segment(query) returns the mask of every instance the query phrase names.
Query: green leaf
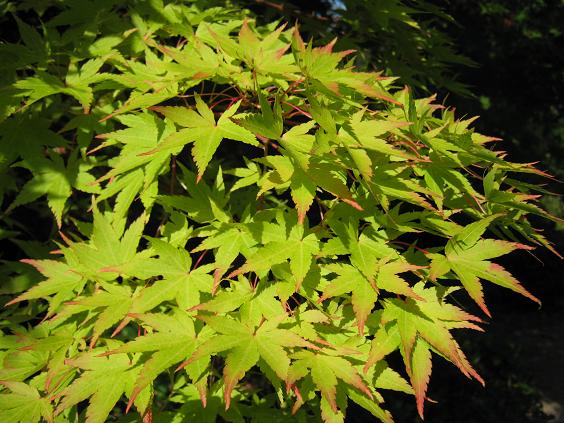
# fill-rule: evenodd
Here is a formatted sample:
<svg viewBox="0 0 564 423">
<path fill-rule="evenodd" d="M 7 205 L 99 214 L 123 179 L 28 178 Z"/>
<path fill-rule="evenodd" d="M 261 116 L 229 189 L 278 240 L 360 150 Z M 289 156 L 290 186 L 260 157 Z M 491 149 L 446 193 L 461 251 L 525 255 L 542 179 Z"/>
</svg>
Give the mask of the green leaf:
<svg viewBox="0 0 564 423">
<path fill-rule="evenodd" d="M 335 272 L 338 276 L 329 283 L 325 288 L 319 302 L 331 297 L 339 296 L 345 293 L 352 292 L 352 303 L 357 321 L 358 330 L 360 335 L 364 335 L 364 325 L 374 306 L 377 298 L 377 293 L 367 280 L 355 267 L 346 265 L 331 265 L 326 267 L 330 272 Z"/>
<path fill-rule="evenodd" d="M 423 419 L 424 407 L 424 403 L 426 398 L 426 394 L 432 368 L 431 353 L 429 349 L 422 340 L 417 340 L 414 346 L 411 358 L 411 381 L 415 394 L 419 416 Z"/>
<path fill-rule="evenodd" d="M 104 423 L 116 403 L 126 391 L 128 386 L 136 378 L 138 369 L 132 366 L 126 356 L 118 355 L 107 357 L 95 357 L 92 353 L 84 354 L 79 358 L 75 359 L 70 362 L 72 366 L 84 369 L 84 373 L 69 386 L 62 391 L 63 397 L 55 412 L 57 414 L 84 400 L 89 398 L 89 405 L 86 412 L 86 422 L 91 423 Z"/>
<path fill-rule="evenodd" d="M 47 202 L 56 219 L 57 225 L 60 227 L 62 223 L 61 219 L 65 205 L 72 192 L 71 188 L 75 181 L 75 177 L 65 165 L 61 156 L 53 154 L 51 160 L 47 159 L 41 160 L 41 166 L 34 166 L 34 177 L 25 184 L 11 205 L 10 209 L 29 203 L 44 195 L 47 195 Z"/>
<path fill-rule="evenodd" d="M 288 330 L 276 328 L 280 319 L 274 319 L 267 323 L 256 328 L 250 327 L 243 323 L 224 317 L 208 317 L 203 320 L 211 326 L 218 334 L 211 338 L 205 340 L 188 360 L 181 364 L 179 368 L 189 365 L 200 358 L 227 350 L 226 365 L 223 372 L 225 385 L 224 397 L 227 410 L 231 401 L 231 394 L 236 385 L 249 369 L 257 363 L 260 357 L 267 363 L 279 378 L 283 380 L 286 378 L 290 361 L 287 353 L 283 347 L 315 346 Z"/>
<path fill-rule="evenodd" d="M 242 126 L 253 133 L 270 139 L 277 140 L 280 138 L 283 130 L 283 124 L 282 113 L 278 99 L 275 100 L 272 109 L 264 94 L 260 90 L 257 95 L 258 95 L 261 112 L 260 114 L 252 114 L 240 122 Z"/>
<path fill-rule="evenodd" d="M 47 279 L 38 284 L 9 302 L 6 305 L 14 304 L 21 301 L 47 297 L 50 295 L 62 292 L 71 292 L 76 289 L 81 287 L 85 282 L 81 275 L 74 272 L 72 268 L 67 263 L 50 260 L 27 260 L 27 262 L 39 270 Z"/>
<path fill-rule="evenodd" d="M 355 59 L 351 50 L 336 51 L 337 39 L 325 45 L 305 44 L 298 31 L 241 9 L 210 1 L 186 2 L 129 2 L 125 9 L 111 2 L 96 2 L 96 14 L 83 2 L 5 2 L 6 19 L 18 23 L 17 43 L 0 42 L 0 203 L 5 202 L 0 238 L 17 248 L 3 259 L 23 258 L 22 263 L 3 260 L 0 270 L 4 303 L 0 333 L 0 414 L 3 421 L 217 421 L 346 421 L 347 406 L 351 400 L 385 423 L 393 421 L 380 390 L 395 390 L 413 396 L 422 417 L 433 353 L 454 364 L 464 376 L 482 382 L 454 335 L 458 329 L 482 330 L 482 320 L 455 303 L 451 296 L 463 287 L 487 314 L 482 285 L 486 280 L 537 300 L 509 272 L 491 260 L 535 243 L 558 253 L 531 223 L 530 214 L 560 222 L 539 207 L 539 194 L 551 194 L 536 183 L 519 181 L 515 174 L 549 175 L 528 164 L 512 163 L 471 126 L 475 118 L 458 119 L 450 106 L 436 103 L 435 96 L 416 99 L 411 88 L 398 89 L 396 77 L 356 69 L 374 61 L 365 48 Z M 360 1 L 346 3 L 347 11 L 332 7 L 328 22 L 304 19 L 305 32 L 330 36 L 339 21 L 351 29 L 345 42 L 354 48 L 375 44 L 386 69 L 419 91 L 445 79 L 441 67 L 459 59 L 439 30 L 445 13 L 421 2 L 382 1 L 379 7 Z M 387 38 L 372 42 L 381 29 L 402 48 L 386 49 Z M 398 350 L 404 364 L 397 372 L 388 366 Z M 461 91 L 447 76 L 446 87 Z M 126 415 L 134 405 L 139 415 Z"/>
<path fill-rule="evenodd" d="M 190 142 L 194 142 L 192 154 L 198 169 L 198 180 L 201 178 L 213 155 L 224 138 L 232 139 L 253 145 L 259 145 L 252 133 L 235 123 L 230 119 L 236 112 L 241 102 L 239 101 L 229 107 L 220 117 L 216 123 L 213 111 L 202 100 L 196 93 L 196 100 L 197 114 L 193 109 L 173 107 L 160 107 L 155 109 L 179 125 L 188 128 L 170 136 L 147 154 L 167 150 L 178 151 L 178 148 Z"/>
<path fill-rule="evenodd" d="M 386 326 L 381 326 L 375 334 L 371 343 L 371 347 L 367 362 L 364 367 L 365 374 L 371 366 L 372 367 L 375 363 L 379 362 L 387 355 L 398 349 L 401 340 L 399 331 L 397 326 L 393 326 L 387 330 Z"/>
<path fill-rule="evenodd" d="M 293 362 L 289 372 L 288 380 L 292 385 L 298 380 L 302 378 L 308 373 L 308 368 L 315 385 L 321 391 L 322 397 L 327 401 L 333 412 L 337 412 L 337 403 L 336 399 L 337 391 L 337 379 L 341 380 L 345 383 L 359 390 L 372 399 L 372 394 L 360 376 L 349 362 L 343 358 L 307 351 L 303 351 L 293 355 L 297 360 Z"/>
<path fill-rule="evenodd" d="M 22 382 L 2 381 L 0 384 L 9 389 L 13 393 L 4 393 L 0 394 L 0 409 L 4 421 L 11 423 L 38 422 L 43 419 L 49 423 L 53 422 L 53 409 L 48 399 L 41 397 L 37 389 Z"/>
<path fill-rule="evenodd" d="M 516 249 L 531 249 L 522 244 L 490 239 L 479 239 L 487 226 L 496 216 L 491 217 L 474 223 L 468 226 L 448 242 L 445 248 L 445 255 L 449 267 L 459 278 L 464 287 L 471 297 L 486 314 L 491 316 L 485 303 L 480 279 L 486 280 L 519 293 L 540 304 L 539 300 L 525 289 L 514 277 L 501 266 L 488 260 L 508 253 Z M 444 272 L 447 263 L 442 262 Z"/>
</svg>

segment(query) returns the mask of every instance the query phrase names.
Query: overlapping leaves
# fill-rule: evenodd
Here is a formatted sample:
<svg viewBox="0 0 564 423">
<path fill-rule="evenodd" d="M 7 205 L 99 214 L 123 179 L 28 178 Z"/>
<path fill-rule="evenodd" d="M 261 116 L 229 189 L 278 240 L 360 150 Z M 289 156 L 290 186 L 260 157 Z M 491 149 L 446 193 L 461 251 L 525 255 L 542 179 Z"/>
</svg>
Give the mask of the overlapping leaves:
<svg viewBox="0 0 564 423">
<path fill-rule="evenodd" d="M 12 422 L 83 417 L 93 423 L 136 410 L 145 421 L 191 417 L 240 421 L 244 418 L 311 419 L 312 413 L 326 421 L 343 422 L 349 398 L 386 423 L 393 420 L 384 403 L 385 389 L 412 394 L 422 417 L 434 355 L 450 361 L 466 376 L 483 382 L 455 339 L 454 329 L 480 329 L 481 319 L 452 304 L 452 294 L 466 292 L 488 316 L 481 281 L 488 281 L 536 300 L 509 272 L 491 260 L 532 243 L 552 247 L 527 221 L 528 212 L 551 218 L 537 206 L 530 187 L 507 175 L 523 172 L 547 176 L 530 165 L 512 163 L 484 144 L 495 140 L 477 133 L 429 98 L 417 100 L 380 73 L 356 71 L 348 52 L 333 52 L 334 43 L 318 47 L 304 42 L 297 29 L 274 24 L 260 27 L 234 10 L 160 2 L 129 4 L 129 13 L 109 13 L 100 37 L 89 30 L 89 17 L 77 5 L 61 6 L 61 13 L 46 23 L 43 35 L 18 21 L 26 53 L 6 88 L 8 106 L 2 110 L 0 160 L 0 194 L 11 198 L 4 214 L 10 218 L 45 197 L 60 233 L 54 234 L 48 249 L 17 239 L 17 246 L 30 255 L 28 278 L 12 280 L 0 335 L 0 412 Z M 390 355 L 402 356 L 404 368 L 392 370 L 385 359 Z M 90 48 L 76 42 L 77 34 L 91 39 Z M 16 193 L 19 171 L 30 173 Z M 9 271 L 25 265 L 9 262 Z M 56 51 L 48 61 L 47 46 Z"/>
</svg>

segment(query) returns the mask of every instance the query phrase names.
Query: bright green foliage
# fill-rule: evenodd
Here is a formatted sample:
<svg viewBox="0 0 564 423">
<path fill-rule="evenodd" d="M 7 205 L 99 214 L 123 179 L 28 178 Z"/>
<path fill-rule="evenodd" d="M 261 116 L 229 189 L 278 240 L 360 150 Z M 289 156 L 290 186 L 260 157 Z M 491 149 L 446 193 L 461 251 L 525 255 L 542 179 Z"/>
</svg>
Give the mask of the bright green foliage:
<svg viewBox="0 0 564 423">
<path fill-rule="evenodd" d="M 0 348 L 0 414 L 5 421 L 105 421 L 111 416 L 119 421 L 234 421 L 344 421 L 349 399 L 385 422 L 393 421 L 384 404 L 387 389 L 412 395 L 422 418 L 434 356 L 450 361 L 466 376 L 483 383 L 455 339 L 455 328 L 481 330 L 482 319 L 453 304 L 471 299 L 489 316 L 482 284 L 486 281 L 539 301 L 493 259 L 517 249 L 528 250 L 537 245 L 553 248 L 527 221 L 528 213 L 554 219 L 535 204 L 534 186 L 518 182 L 515 173 L 545 174 L 530 165 L 512 163 L 488 144 L 497 140 L 470 129 L 471 120 L 456 120 L 453 111 L 435 103 L 434 98 L 414 99 L 409 89 L 381 73 L 356 71 L 350 52 L 333 52 L 333 43 L 319 47 L 304 42 L 298 30 L 275 23 L 260 28 L 245 11 L 200 7 L 191 2 L 107 2 L 57 2 L 37 30 L 18 19 L 21 42 L 0 44 L 0 57 L 20 52 L 3 78 L 0 131 L 0 195 L 3 199 L 0 237 L 9 237 L 29 257 L 21 263 L 5 261 Z M 50 213 L 54 229 L 47 243 L 30 242 L 18 220 L 30 209 Z M 403 359 L 404 366 L 392 370 L 385 359 L 392 354 Z"/>
<path fill-rule="evenodd" d="M 1 384 L 12 393 L 6 393 L 0 394 L 0 402 L 3 412 L 2 416 L 5 422 L 38 422 L 42 419 L 49 422 L 53 422 L 53 411 L 48 399 L 41 397 L 37 389 L 22 382 L 17 382 L 5 381 Z"/>
</svg>

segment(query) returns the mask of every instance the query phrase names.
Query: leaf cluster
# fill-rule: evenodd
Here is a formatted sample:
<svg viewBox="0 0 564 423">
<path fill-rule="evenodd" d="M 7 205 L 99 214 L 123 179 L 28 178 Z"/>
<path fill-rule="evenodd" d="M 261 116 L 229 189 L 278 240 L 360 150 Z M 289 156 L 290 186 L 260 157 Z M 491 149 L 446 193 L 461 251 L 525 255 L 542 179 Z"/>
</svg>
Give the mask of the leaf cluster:
<svg viewBox="0 0 564 423">
<path fill-rule="evenodd" d="M 259 26 L 246 11 L 191 2 L 41 1 L 35 26 L 23 20 L 35 2 L 9 3 L 21 39 L 0 44 L 3 67 L 0 112 L 1 235 L 28 258 L 4 260 L 0 338 L 0 411 L 5 422 L 54 421 L 131 421 L 133 411 L 145 421 L 264 421 L 344 421 L 348 402 L 354 401 L 385 423 L 393 420 L 384 403 L 386 389 L 411 394 L 422 417 L 434 357 L 449 361 L 466 376 L 484 383 L 454 338 L 456 329 L 480 330 L 483 320 L 458 303 L 468 297 L 489 317 L 482 286 L 487 281 L 539 301 L 494 259 L 515 250 L 552 245 L 529 223 L 528 214 L 556 220 L 536 205 L 538 186 L 519 182 L 519 173 L 548 176 L 530 164 L 513 163 L 490 145 L 497 140 L 472 130 L 472 119 L 456 119 L 454 111 L 436 103 L 434 97 L 417 99 L 392 76 L 356 70 L 350 51 L 334 51 L 334 42 L 319 46 L 304 42 L 299 29 L 275 23 Z M 31 211 L 54 225 L 47 242 L 31 241 L 25 215 Z"/>
</svg>

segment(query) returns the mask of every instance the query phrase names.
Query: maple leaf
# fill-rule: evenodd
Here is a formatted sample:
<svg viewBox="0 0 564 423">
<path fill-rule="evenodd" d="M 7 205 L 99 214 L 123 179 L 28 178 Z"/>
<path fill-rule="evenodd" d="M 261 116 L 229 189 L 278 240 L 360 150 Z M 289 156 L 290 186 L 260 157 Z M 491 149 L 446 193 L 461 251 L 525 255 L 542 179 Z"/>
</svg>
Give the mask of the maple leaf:
<svg viewBox="0 0 564 423">
<path fill-rule="evenodd" d="M 216 233 L 207 237 L 199 246 L 192 250 L 192 252 L 200 252 L 205 250 L 216 249 L 215 256 L 215 263 L 214 282 L 211 293 L 215 293 L 222 277 L 240 253 L 248 251 L 248 249 L 256 244 L 251 234 L 240 225 L 234 226 L 223 225 L 218 228 Z"/>
<path fill-rule="evenodd" d="M 80 377 L 61 392 L 62 399 L 54 413 L 59 414 L 64 410 L 89 398 L 89 405 L 86 411 L 86 423 L 101 423 L 105 422 L 111 410 L 124 393 L 129 391 L 138 374 L 139 368 L 133 365 L 126 355 L 115 355 L 108 357 L 96 357 L 97 352 L 93 351 L 88 353 L 84 353 L 78 357 L 68 361 L 69 365 L 85 370 Z"/>
<path fill-rule="evenodd" d="M 156 46 L 160 51 L 167 56 L 173 59 L 177 63 L 167 63 L 163 65 L 166 69 L 178 75 L 179 78 L 198 80 L 211 77 L 218 73 L 219 68 L 222 64 L 222 56 L 209 47 L 197 37 L 190 37 L 190 42 L 186 43 L 182 48 L 176 48 L 169 46 Z M 145 82 L 139 78 L 141 83 Z"/>
<path fill-rule="evenodd" d="M 318 301 L 321 302 L 328 298 L 338 296 L 348 292 L 352 292 L 352 305 L 356 316 L 358 329 L 360 335 L 364 335 L 364 326 L 367 319 L 375 304 L 378 295 L 376 291 L 358 269 L 349 265 L 335 264 L 324 266 L 328 271 L 335 272 L 338 276 L 327 285 Z"/>
<path fill-rule="evenodd" d="M 231 393 L 238 382 L 250 368 L 256 364 L 261 357 L 281 380 L 285 380 L 287 376 L 290 362 L 286 348 L 291 347 L 309 347 L 316 348 L 314 345 L 304 340 L 291 331 L 277 328 L 284 316 L 283 314 L 280 318 L 267 321 L 257 327 L 249 327 L 245 323 L 226 317 L 200 317 L 217 333 L 214 337 L 203 342 L 189 359 L 178 367 L 183 368 L 201 357 L 226 351 L 226 365 L 223 372 L 225 386 L 224 397 L 226 409 L 230 407 Z"/>
<path fill-rule="evenodd" d="M 118 272 L 122 274 L 139 276 L 145 278 L 153 277 L 159 275 L 163 278 L 139 290 L 133 295 L 128 287 L 113 286 L 108 284 L 103 286 L 106 291 L 100 290 L 92 295 L 71 303 L 89 309 L 104 309 L 96 317 L 91 340 L 91 347 L 95 344 L 100 335 L 120 320 L 123 320 L 114 331 L 112 337 L 120 332 L 132 319 L 131 315 L 141 314 L 151 310 L 163 303 L 174 300 L 181 308 L 188 309 L 200 303 L 200 292 L 209 292 L 211 288 L 211 278 L 206 267 L 190 270 L 191 260 L 189 253 L 179 249 L 161 240 L 151 239 L 151 249 L 159 258 L 148 258 L 143 256 L 138 260 L 133 260 L 117 266 L 105 268 L 105 272 Z"/>
<path fill-rule="evenodd" d="M 177 149 L 167 150 L 148 156 L 143 154 L 149 149 L 153 149 L 175 134 L 173 123 L 161 120 L 155 114 L 147 113 L 140 114 L 126 114 L 116 117 L 127 128 L 99 135 L 95 138 L 106 140 L 98 149 L 116 144 L 121 145 L 119 156 L 112 163 L 112 169 L 97 181 L 112 180 L 106 187 L 101 198 L 109 198 L 125 187 L 136 186 L 136 191 L 128 194 L 134 197 L 141 188 L 147 189 L 156 180 L 164 164 L 168 161 L 171 154 L 176 154 L 181 150 Z M 143 178 L 138 174 L 128 180 L 123 177 L 113 180 L 117 176 L 127 176 L 128 172 L 143 169 Z"/>
<path fill-rule="evenodd" d="M 399 104 L 385 89 L 381 84 L 377 84 L 378 80 L 382 79 L 378 73 L 365 73 L 352 71 L 352 66 L 341 68 L 337 67 L 342 59 L 355 50 L 349 50 L 337 52 L 333 52 L 333 47 L 337 39 L 335 39 L 323 47 L 312 48 L 311 44 L 305 45 L 297 29 L 294 29 L 293 48 L 297 63 L 303 73 L 313 81 L 319 83 L 322 90 L 324 89 L 330 93 L 341 94 L 339 84 L 352 88 L 365 95 L 392 103 Z"/>
<path fill-rule="evenodd" d="M 193 321 L 184 311 L 176 310 L 172 316 L 165 315 L 135 314 L 135 318 L 143 322 L 158 331 L 137 338 L 110 351 L 103 353 L 104 356 L 127 353 L 153 353 L 144 363 L 141 370 L 135 380 L 129 398 L 128 409 L 132 406 L 142 391 L 156 379 L 159 374 L 184 360 L 193 353 L 196 345 L 196 335 Z M 206 387 L 200 383 L 198 387 L 202 401 L 206 402 Z M 187 369 L 194 382 L 198 381 L 200 375 L 194 372 L 196 366 Z M 205 331 L 199 335 L 203 340 L 206 335 Z"/>
<path fill-rule="evenodd" d="M 367 379 L 372 380 L 375 388 L 385 389 L 412 394 L 414 393 L 412 386 L 397 372 L 390 368 L 385 360 L 380 360 L 376 366 L 370 368 L 366 375 Z"/>
<path fill-rule="evenodd" d="M 35 267 L 38 271 L 44 275 L 47 279 L 34 286 L 27 291 L 10 301 L 5 305 L 11 305 L 26 300 L 45 298 L 53 294 L 71 292 L 76 289 L 80 289 L 86 282 L 82 276 L 74 272 L 72 267 L 66 263 L 52 260 L 25 260 L 25 262 Z"/>
<path fill-rule="evenodd" d="M 159 195 L 156 200 L 165 207 L 178 210 L 187 215 L 190 219 L 201 223 L 217 221 L 224 223 L 229 223 L 232 219 L 229 212 L 226 207 L 227 200 L 222 192 L 214 189 L 203 181 L 198 182 L 195 174 L 182 165 L 178 164 L 183 176 L 181 180 L 187 192 L 183 195 Z"/>
<path fill-rule="evenodd" d="M 239 47 L 240 55 L 253 71 L 263 75 L 283 75 L 291 80 L 296 77 L 292 75 L 300 69 L 293 63 L 292 56 L 285 54 L 291 44 L 285 44 L 279 39 L 285 25 L 279 27 L 261 40 L 256 35 L 249 24 L 247 20 L 244 20 L 238 35 Z"/>
<path fill-rule="evenodd" d="M 383 259 L 378 262 L 378 272 L 376 280 L 376 286 L 380 289 L 386 290 L 386 291 L 418 299 L 424 301 L 409 285 L 405 280 L 398 276 L 398 273 L 403 273 L 409 271 L 413 271 L 421 268 L 422 267 L 410 264 L 401 260 L 396 260 L 389 262 L 385 259 Z"/>
<path fill-rule="evenodd" d="M 290 268 L 294 279 L 296 290 L 299 290 L 302 282 L 311 267 L 313 260 L 313 255 L 319 251 L 319 244 L 316 235 L 311 233 L 304 236 L 302 226 L 297 226 L 287 240 L 273 241 L 260 248 L 254 253 L 248 257 L 246 263 L 228 276 L 229 278 L 234 276 L 252 271 L 259 273 L 267 271 L 274 265 L 290 261 Z"/>
<path fill-rule="evenodd" d="M 124 231 L 125 220 L 115 216 L 103 214 L 96 209 L 94 209 L 94 220 L 90 242 L 74 243 L 68 247 L 68 254 L 74 256 L 77 261 L 76 272 L 94 280 L 113 280 L 120 271 L 120 267 L 126 264 L 130 265 L 135 260 L 143 260 L 144 256 L 137 257 L 137 249 L 144 227 L 146 218 L 143 214 L 137 219 Z"/>
<path fill-rule="evenodd" d="M 36 423 L 43 419 L 49 423 L 53 423 L 53 409 L 48 399 L 41 396 L 36 388 L 22 382 L 6 381 L 0 381 L 0 384 L 9 389 L 12 393 L 4 393 L 0 394 L 0 411 L 2 415 L 3 421 L 11 423 Z"/>
<path fill-rule="evenodd" d="M 278 98 L 276 98 L 271 107 L 266 97 L 263 92 L 259 90 L 257 94 L 258 96 L 260 108 L 260 113 L 255 113 L 246 117 L 241 121 L 241 125 L 250 131 L 254 133 L 270 139 L 278 140 L 283 132 L 283 123 L 282 112 Z"/>
<path fill-rule="evenodd" d="M 295 152 L 292 157 L 278 156 L 267 156 L 262 162 L 275 169 L 267 173 L 261 180 L 261 188 L 259 195 L 266 191 L 273 188 L 278 189 L 289 182 L 292 199 L 294 201 L 298 215 L 298 223 L 303 223 L 307 212 L 314 201 L 317 185 L 301 166 L 307 167 L 308 156 L 299 152 Z M 299 157 L 300 162 L 296 163 L 295 155 Z"/>
<path fill-rule="evenodd" d="M 198 180 L 201 178 L 214 153 L 224 138 L 240 141 L 254 146 L 258 145 L 255 136 L 249 131 L 233 122 L 231 119 L 241 105 L 241 99 L 230 106 L 220 117 L 216 123 L 213 111 L 202 100 L 196 93 L 195 98 L 197 111 L 188 108 L 174 107 L 161 107 L 153 108 L 175 123 L 185 128 L 173 134 L 167 138 L 154 149 L 144 154 L 151 154 L 165 150 L 176 150 L 189 142 L 194 142 L 192 154 L 198 169 Z"/>
<path fill-rule="evenodd" d="M 48 204 L 54 215 L 58 226 L 62 224 L 61 220 L 65 204 L 67 200 L 71 195 L 75 177 L 64 164 L 63 158 L 56 154 L 52 154 L 51 159 L 43 159 L 36 163 L 33 169 L 34 177 L 24 185 L 17 196 L 11 204 L 9 210 L 31 202 L 46 194 Z"/>
<path fill-rule="evenodd" d="M 426 307 L 421 303 L 421 308 L 416 300 L 409 298 L 405 301 L 394 299 L 383 300 L 384 310 L 382 316 L 382 324 L 391 325 L 379 329 L 373 340 L 367 363 L 364 368 L 365 372 L 372 365 L 399 347 L 405 363 L 406 369 L 411 378 L 416 397 L 419 413 L 423 415 L 423 404 L 430 371 L 430 357 L 425 343 L 437 351 L 444 357 L 458 367 L 465 376 L 476 379 L 483 384 L 483 380 L 473 368 L 450 333 L 449 321 L 460 322 L 456 327 L 478 328 L 468 320 L 481 321 L 477 318 L 464 312 L 453 306 L 442 302 L 436 288 L 424 289 L 421 283 L 413 287 L 416 293 L 433 304 Z M 389 323 L 395 321 L 395 326 Z M 420 350 L 415 352 L 416 346 Z"/>
<path fill-rule="evenodd" d="M 363 119 L 366 110 L 360 110 L 351 117 L 349 122 L 340 129 L 339 133 L 339 137 L 342 143 L 353 151 L 361 152 L 360 147 L 389 156 L 396 157 L 407 158 L 411 156 L 403 151 L 396 148 L 386 141 L 386 134 L 393 133 L 395 129 L 410 125 L 410 122 L 370 119 Z"/>
<path fill-rule="evenodd" d="M 428 347 L 423 340 L 417 339 L 413 347 L 410 368 L 410 376 L 412 385 L 415 392 L 416 399 L 419 416 L 423 419 L 424 414 L 424 402 L 432 369 L 431 353 Z"/>
<path fill-rule="evenodd" d="M 292 355 L 295 360 L 289 369 L 287 382 L 290 386 L 294 385 L 297 381 L 310 374 L 316 387 L 321 391 L 322 396 L 329 404 L 333 412 L 338 412 L 336 397 L 337 393 L 337 380 L 340 379 L 345 383 L 357 389 L 372 399 L 373 395 L 360 376 L 356 371 L 349 361 L 341 357 L 323 354 L 323 352 L 315 352 L 302 350 Z"/>
<path fill-rule="evenodd" d="M 491 315 L 485 303 L 480 279 L 486 280 L 519 293 L 540 304 L 539 300 L 525 289 L 514 277 L 501 266 L 487 260 L 498 257 L 517 249 L 531 250 L 531 248 L 523 244 L 491 239 L 479 239 L 488 226 L 498 216 L 494 215 L 468 225 L 456 235 L 449 240 L 445 247 L 445 256 L 435 256 L 431 264 L 431 277 L 436 278 L 443 275 L 451 270 L 455 273 L 470 296 L 487 316 Z"/>
<path fill-rule="evenodd" d="M 189 308 L 200 302 L 200 292 L 210 292 L 212 285 L 212 278 L 208 273 L 210 268 L 205 266 L 190 270 L 192 261 L 189 253 L 183 249 L 179 249 L 166 242 L 156 239 L 151 239 L 151 248 L 160 256 L 151 263 L 152 274 L 162 275 L 162 279 L 157 281 L 153 284 L 140 290 L 132 300 L 130 313 L 143 313 L 150 310 L 165 301 L 175 300 L 181 308 Z"/>
</svg>

